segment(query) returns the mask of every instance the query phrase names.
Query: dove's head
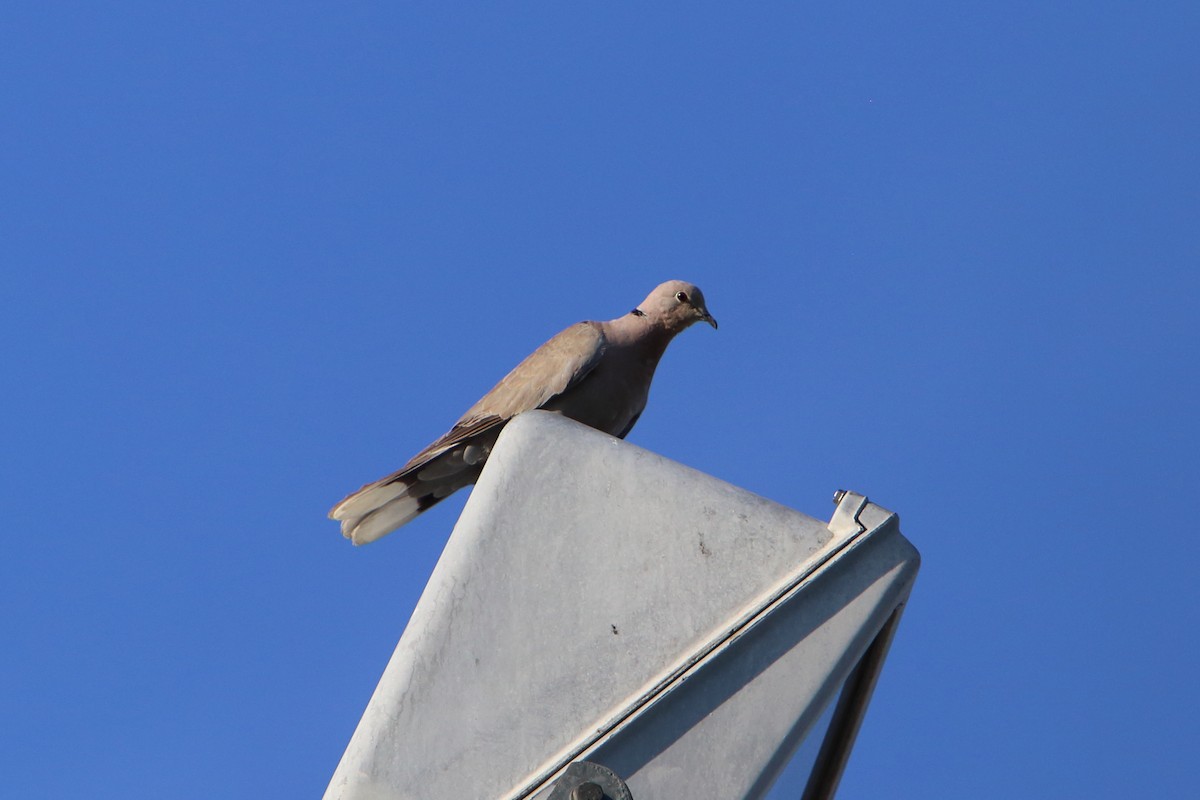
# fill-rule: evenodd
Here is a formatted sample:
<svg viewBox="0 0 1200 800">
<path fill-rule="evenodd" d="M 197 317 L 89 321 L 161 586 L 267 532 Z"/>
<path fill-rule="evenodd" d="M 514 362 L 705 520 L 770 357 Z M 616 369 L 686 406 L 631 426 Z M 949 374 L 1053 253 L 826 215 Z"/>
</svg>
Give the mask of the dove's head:
<svg viewBox="0 0 1200 800">
<path fill-rule="evenodd" d="M 703 294 L 699 288 L 692 284 L 683 281 L 673 280 L 664 283 L 655 288 L 637 308 L 652 321 L 664 326 L 670 333 L 677 333 L 697 322 L 705 322 L 717 329 L 717 322 L 707 309 Z"/>
</svg>

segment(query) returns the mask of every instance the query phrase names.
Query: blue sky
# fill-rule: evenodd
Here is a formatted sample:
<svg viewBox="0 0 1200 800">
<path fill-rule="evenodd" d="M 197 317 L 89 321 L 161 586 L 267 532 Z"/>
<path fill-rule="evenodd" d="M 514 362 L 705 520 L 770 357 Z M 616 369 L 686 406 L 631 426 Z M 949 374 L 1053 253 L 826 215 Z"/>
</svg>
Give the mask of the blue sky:
<svg viewBox="0 0 1200 800">
<path fill-rule="evenodd" d="M 1193 797 L 1197 725 L 1197 542 L 1186 520 L 1200 479 L 1196 299 L 1200 283 L 1200 12 L 1194 3 L 652 4 L 528 4 L 64 3 L 6 3 L 0 52 L 0 305 L 5 546 L 1 557 L 0 764 L 13 797 L 314 797 L 323 790 L 464 501 L 465 492 L 378 544 L 354 550 L 324 513 L 348 491 L 393 469 L 433 438 L 532 348 L 574 320 L 620 316 L 668 277 L 700 284 L 722 329 L 692 329 L 670 348 L 632 442 L 824 519 L 835 488 L 855 489 L 897 512 L 924 565 L 839 794 L 844 798 Z"/>
</svg>

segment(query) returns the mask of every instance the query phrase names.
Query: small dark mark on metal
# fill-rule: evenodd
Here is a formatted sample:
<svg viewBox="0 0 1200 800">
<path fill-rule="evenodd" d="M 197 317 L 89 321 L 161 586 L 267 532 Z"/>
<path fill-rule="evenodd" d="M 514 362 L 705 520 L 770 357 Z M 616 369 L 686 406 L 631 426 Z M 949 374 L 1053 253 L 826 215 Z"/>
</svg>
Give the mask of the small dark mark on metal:
<svg viewBox="0 0 1200 800">
<path fill-rule="evenodd" d="M 619 633 L 617 626 L 614 624 L 611 625 L 611 630 L 614 635 L 618 635 Z"/>
</svg>

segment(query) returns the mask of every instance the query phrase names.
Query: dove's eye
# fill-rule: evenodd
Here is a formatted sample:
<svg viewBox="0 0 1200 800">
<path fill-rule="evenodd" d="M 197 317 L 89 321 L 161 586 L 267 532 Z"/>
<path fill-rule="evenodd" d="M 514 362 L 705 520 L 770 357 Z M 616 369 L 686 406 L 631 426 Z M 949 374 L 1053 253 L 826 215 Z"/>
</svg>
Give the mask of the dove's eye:
<svg viewBox="0 0 1200 800">
<path fill-rule="evenodd" d="M 674 296 L 678 301 L 682 303 L 688 303 L 688 296 L 686 292 L 680 291 Z"/>
</svg>

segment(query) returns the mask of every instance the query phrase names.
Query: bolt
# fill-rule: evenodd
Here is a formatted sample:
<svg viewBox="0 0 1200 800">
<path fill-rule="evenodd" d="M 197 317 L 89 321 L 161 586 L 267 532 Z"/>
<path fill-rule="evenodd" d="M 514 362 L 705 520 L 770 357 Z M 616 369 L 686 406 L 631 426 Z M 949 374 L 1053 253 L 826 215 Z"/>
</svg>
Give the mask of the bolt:
<svg viewBox="0 0 1200 800">
<path fill-rule="evenodd" d="M 837 490 L 834 494 L 833 499 L 833 503 L 836 505 L 840 503 L 847 493 L 847 490 Z"/>
<path fill-rule="evenodd" d="M 584 782 L 574 788 L 570 796 L 571 800 L 603 800 L 604 796 L 603 790 L 598 784 L 591 782 Z"/>
</svg>

